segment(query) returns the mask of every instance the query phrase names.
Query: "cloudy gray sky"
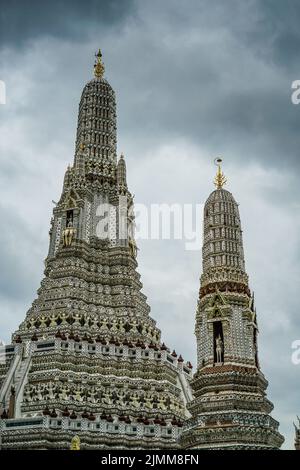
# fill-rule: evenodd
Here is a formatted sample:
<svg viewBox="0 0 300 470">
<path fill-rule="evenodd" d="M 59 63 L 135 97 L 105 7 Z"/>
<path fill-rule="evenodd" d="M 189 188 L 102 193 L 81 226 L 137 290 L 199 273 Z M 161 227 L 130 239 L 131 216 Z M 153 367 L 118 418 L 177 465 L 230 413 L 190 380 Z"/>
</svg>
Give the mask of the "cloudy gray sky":
<svg viewBox="0 0 300 470">
<path fill-rule="evenodd" d="M 130 187 L 138 203 L 185 203 L 202 204 L 213 189 L 214 156 L 223 155 L 229 188 L 240 204 L 247 269 L 256 298 L 260 330 L 259 347 L 263 370 L 270 383 L 268 395 L 275 405 L 273 416 L 281 422 L 280 429 L 286 438 L 285 449 L 293 446 L 293 421 L 300 412 L 300 367 L 291 363 L 291 342 L 300 338 L 300 323 L 297 291 L 300 277 L 299 260 L 299 191 L 300 106 L 291 104 L 291 82 L 300 78 L 300 5 L 298 1 L 244 0 L 176 0 L 64 1 L 33 1 L 0 0 L 0 79 L 6 82 L 7 105 L 0 105 L 0 263 L 0 336 L 8 342 L 11 333 L 23 319 L 39 285 L 48 248 L 48 232 L 53 200 L 57 200 L 60 194 L 64 172 L 73 155 L 78 103 L 83 86 L 92 76 L 93 54 L 98 47 L 102 48 L 108 78 L 117 93 L 118 115 L 118 150 L 125 152 Z M 194 318 L 201 270 L 201 252 L 186 250 L 184 241 L 158 241 L 139 241 L 139 269 L 154 317 L 163 331 L 163 339 L 195 364 Z"/>
</svg>

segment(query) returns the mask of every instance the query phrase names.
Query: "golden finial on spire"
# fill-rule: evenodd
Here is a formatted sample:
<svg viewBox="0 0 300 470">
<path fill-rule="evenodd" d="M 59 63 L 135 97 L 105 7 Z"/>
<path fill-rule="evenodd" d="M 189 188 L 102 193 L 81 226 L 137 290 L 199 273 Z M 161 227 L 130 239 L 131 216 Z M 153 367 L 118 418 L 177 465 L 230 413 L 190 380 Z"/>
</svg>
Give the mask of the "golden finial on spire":
<svg viewBox="0 0 300 470">
<path fill-rule="evenodd" d="M 222 158 L 216 158 L 214 161 L 215 165 L 219 166 L 218 167 L 217 173 L 214 180 L 214 183 L 218 190 L 219 189 L 220 189 L 226 184 L 227 180 L 224 174 L 221 169 Z"/>
<path fill-rule="evenodd" d="M 96 54 L 95 53 L 96 60 L 94 66 L 94 73 L 95 77 L 100 79 L 103 77 L 105 69 L 105 67 L 102 61 L 102 54 L 100 48 Z"/>
</svg>

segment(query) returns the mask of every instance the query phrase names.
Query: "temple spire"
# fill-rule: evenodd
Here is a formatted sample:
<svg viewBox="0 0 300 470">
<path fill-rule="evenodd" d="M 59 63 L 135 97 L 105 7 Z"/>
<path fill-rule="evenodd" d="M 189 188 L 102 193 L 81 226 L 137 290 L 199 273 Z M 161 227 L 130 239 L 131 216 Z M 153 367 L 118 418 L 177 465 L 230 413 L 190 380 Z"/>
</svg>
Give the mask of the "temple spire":
<svg viewBox="0 0 300 470">
<path fill-rule="evenodd" d="M 100 48 L 97 53 L 95 55 L 96 58 L 94 66 L 94 74 L 95 78 L 101 79 L 103 77 L 105 69 L 105 67 L 102 61 L 102 54 Z"/>
<path fill-rule="evenodd" d="M 222 158 L 216 158 L 214 161 L 214 162 L 217 166 L 218 167 L 216 177 L 215 175 L 214 183 L 218 190 L 219 189 L 220 189 L 226 184 L 227 180 L 224 174 L 221 169 Z"/>
<path fill-rule="evenodd" d="M 178 449 L 178 439 L 184 420 L 188 415 L 185 404 L 191 397 L 189 382 L 192 377 L 191 365 L 175 354 L 161 340 L 161 332 L 152 318 L 137 268 L 137 246 L 135 240 L 135 223 L 133 197 L 126 184 L 126 162 L 122 154 L 117 162 L 116 103 L 114 90 L 103 76 L 104 69 L 100 50 L 96 56 L 95 75 L 84 87 L 79 106 L 74 165 L 66 171 L 61 197 L 53 209 L 50 230 L 49 250 L 45 263 L 45 275 L 38 294 L 20 327 L 13 336 L 13 344 L 6 346 L 0 366 L 0 448 L 49 449 L 53 447 L 73 450 L 106 448 L 115 449 Z M 37 367 L 40 379 L 32 374 L 32 367 Z M 48 356 L 45 362 L 44 350 Z"/>
<path fill-rule="evenodd" d="M 116 110 L 115 93 L 108 81 L 103 78 L 104 70 L 101 51 L 95 54 L 94 78 L 87 83 L 84 88 L 82 94 L 79 107 L 77 131 L 75 150 L 75 167 L 87 170 L 87 161 L 93 159 L 107 163 L 116 163 L 117 158 L 116 151 Z M 90 167 L 91 173 L 95 170 Z"/>
<path fill-rule="evenodd" d="M 194 397 L 186 406 L 192 417 L 186 421 L 180 439 L 181 447 L 188 449 L 214 450 L 233 449 L 279 449 L 284 440 L 278 430 L 278 423 L 269 415 L 273 407 L 266 395 L 267 382 L 260 368 L 258 354 L 258 329 L 254 298 L 249 289 L 248 278 L 245 268 L 241 224 L 238 204 L 231 193 L 223 188 L 226 179 L 221 169 L 221 157 L 214 160 L 218 168 L 215 183 L 217 187 L 209 196 L 204 206 L 203 237 L 203 247 L 202 251 L 203 269 L 196 315 L 197 360 L 198 366 L 191 383 Z"/>
</svg>

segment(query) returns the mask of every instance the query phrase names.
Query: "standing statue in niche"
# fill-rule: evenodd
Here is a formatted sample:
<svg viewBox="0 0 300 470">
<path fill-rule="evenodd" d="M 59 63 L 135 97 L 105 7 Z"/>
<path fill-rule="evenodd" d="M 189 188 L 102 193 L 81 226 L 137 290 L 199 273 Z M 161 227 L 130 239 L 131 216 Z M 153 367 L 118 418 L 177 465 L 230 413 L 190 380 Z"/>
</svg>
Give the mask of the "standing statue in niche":
<svg viewBox="0 0 300 470">
<path fill-rule="evenodd" d="M 135 220 L 135 216 L 133 210 L 133 203 L 129 208 L 128 210 L 127 221 L 128 235 L 127 233 L 128 239 L 128 244 L 130 251 L 131 255 L 135 258 L 137 257 L 137 253 L 138 249 L 135 240 L 135 225 L 136 227 Z"/>
<path fill-rule="evenodd" d="M 68 247 L 71 246 L 75 233 L 76 229 L 73 226 L 73 224 L 71 220 L 68 223 L 67 227 L 64 229 L 63 234 L 63 245 L 64 247 Z"/>
<path fill-rule="evenodd" d="M 216 351 L 217 363 L 221 363 L 223 362 L 223 358 L 224 348 L 223 342 L 220 335 L 216 338 Z"/>
</svg>

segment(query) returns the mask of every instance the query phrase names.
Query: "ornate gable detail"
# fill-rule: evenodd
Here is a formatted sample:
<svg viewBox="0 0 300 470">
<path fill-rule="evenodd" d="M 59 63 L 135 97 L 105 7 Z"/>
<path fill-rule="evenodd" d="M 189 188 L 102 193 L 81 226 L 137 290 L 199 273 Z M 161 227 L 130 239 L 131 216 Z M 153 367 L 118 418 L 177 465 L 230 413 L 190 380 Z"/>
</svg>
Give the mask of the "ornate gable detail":
<svg viewBox="0 0 300 470">
<path fill-rule="evenodd" d="M 221 319 L 230 317 L 232 313 L 232 309 L 231 307 L 226 301 L 223 295 L 218 291 L 213 295 L 213 296 L 210 302 L 210 306 L 206 309 L 208 321 L 209 320 Z"/>
<path fill-rule="evenodd" d="M 78 194 L 75 189 L 70 189 L 66 195 L 64 201 L 63 200 L 63 205 L 66 210 L 70 210 L 73 209 L 78 208 L 79 204 L 79 203 L 81 200 Z"/>
</svg>

